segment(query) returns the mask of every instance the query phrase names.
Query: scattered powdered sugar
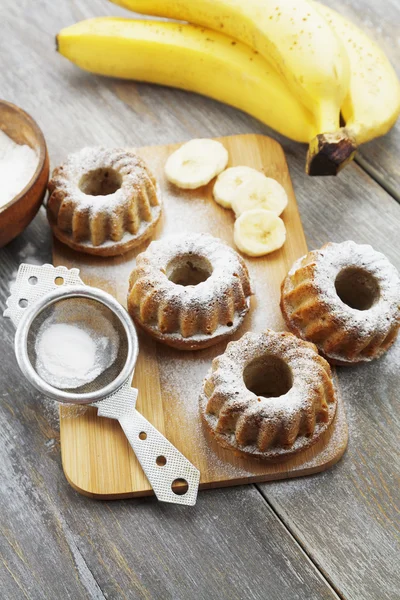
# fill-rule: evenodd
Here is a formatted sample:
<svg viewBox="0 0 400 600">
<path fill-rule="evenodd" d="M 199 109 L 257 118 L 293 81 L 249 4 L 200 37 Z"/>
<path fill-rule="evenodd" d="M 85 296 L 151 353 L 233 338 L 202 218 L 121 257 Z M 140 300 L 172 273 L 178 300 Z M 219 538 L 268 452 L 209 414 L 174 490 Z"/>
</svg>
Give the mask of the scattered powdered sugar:
<svg viewBox="0 0 400 600">
<path fill-rule="evenodd" d="M 209 370 L 212 359 L 223 353 L 226 344 L 221 343 L 208 349 L 194 352 L 180 352 L 158 343 L 157 349 L 163 412 L 167 430 L 174 432 L 170 439 L 180 448 L 180 436 L 191 438 L 187 449 L 188 457 L 195 464 L 204 460 L 205 468 L 213 481 L 264 473 L 262 461 L 241 459 L 232 452 L 224 449 L 212 439 L 208 430 L 203 424 L 200 416 L 199 399 L 203 380 Z M 233 213 L 216 205 L 212 198 L 212 185 L 208 186 L 204 192 L 180 190 L 178 195 L 176 188 L 166 182 L 163 173 L 165 159 L 150 149 L 142 153 L 159 178 L 166 207 L 158 234 L 164 239 L 168 236 L 178 237 L 183 231 L 194 233 L 206 232 L 222 238 L 232 246 L 232 227 L 226 227 L 227 221 L 233 225 Z M 263 259 L 245 259 L 252 277 L 256 297 L 252 298 L 253 309 L 248 315 L 237 337 L 246 330 L 261 331 L 268 327 L 277 330 L 282 329 L 282 320 L 279 308 L 279 290 L 273 283 L 275 279 L 283 279 L 286 274 L 285 261 L 276 261 L 272 254 L 267 265 Z M 101 279 L 101 287 L 117 295 L 120 301 L 124 302 L 129 273 L 134 266 L 136 251 L 120 259 L 109 259 L 85 257 L 82 266 L 82 278 L 89 283 L 97 283 Z M 143 337 L 139 360 L 145 379 L 154 377 L 154 344 Z M 71 406 L 70 417 L 79 416 L 75 410 L 88 410 L 83 406 Z M 143 402 L 149 392 L 143 389 Z M 63 408 L 63 417 L 68 412 Z M 139 389 L 139 402 L 142 395 Z M 152 421 L 150 412 L 147 417 Z"/>
<path fill-rule="evenodd" d="M 116 360 L 119 344 L 119 338 L 111 323 L 96 307 L 79 307 L 74 310 L 70 308 L 66 309 L 62 306 L 55 305 L 53 313 L 40 325 L 35 342 L 36 360 L 36 371 L 49 384 L 59 389 L 74 389 L 93 381 Z M 82 313 L 86 313 L 86 321 Z"/>
<path fill-rule="evenodd" d="M 149 172 L 144 162 L 135 154 L 124 149 L 95 147 L 86 147 L 77 152 L 69 154 L 65 163 L 55 169 L 49 185 L 51 189 L 61 190 L 67 194 L 69 199 L 78 201 L 80 206 L 90 206 L 95 213 L 101 211 L 112 212 L 119 205 L 125 202 L 128 195 L 132 194 L 132 189 L 138 189 L 149 177 Z M 97 194 L 85 193 L 80 189 L 81 179 L 92 172 L 107 168 L 118 173 L 123 177 L 120 186 L 113 193 Z"/>
<path fill-rule="evenodd" d="M 9 291 L 11 288 L 15 283 L 17 278 L 18 273 L 18 269 L 14 269 L 11 273 L 8 284 Z"/>
<path fill-rule="evenodd" d="M 17 251 L 18 262 L 20 263 L 25 262 L 29 262 L 29 264 L 40 265 L 43 263 L 35 256 L 38 254 L 38 248 L 32 242 L 28 241 L 22 248 Z"/>
<path fill-rule="evenodd" d="M 64 404 L 62 407 L 62 414 L 61 412 L 62 419 L 71 419 L 78 418 L 86 414 L 92 407 L 86 404 Z"/>
<path fill-rule="evenodd" d="M 5 132 L 0 129 L 0 179 L 1 183 L 0 192 L 0 208 L 4 206 L 19 194 L 31 180 L 38 165 L 38 157 L 35 151 L 27 145 L 21 145 L 14 142 Z"/>
<path fill-rule="evenodd" d="M 59 403 L 52 399 L 48 398 L 44 396 L 40 396 L 40 400 L 42 407 L 44 417 L 48 421 L 52 428 L 58 431 L 59 429 Z"/>
<path fill-rule="evenodd" d="M 232 478 L 239 478 L 254 475 L 259 468 L 258 461 L 250 462 L 239 459 L 231 452 L 226 452 L 215 442 L 211 439 L 202 422 L 199 405 L 199 395 L 204 377 L 209 369 L 211 360 L 221 352 L 221 344 L 211 348 L 193 353 L 184 353 L 165 347 L 160 347 L 159 351 L 163 354 L 163 367 L 160 371 L 160 381 L 164 398 L 163 408 L 165 421 L 178 422 L 180 431 L 190 431 L 190 446 L 197 453 L 206 459 L 208 470 L 213 480 L 222 480 L 227 477 Z M 196 455 L 191 459 L 196 463 Z"/>
<path fill-rule="evenodd" d="M 370 333 L 371 329 L 387 331 L 391 325 L 386 318 L 393 319 L 399 313 L 400 289 L 400 278 L 396 269 L 382 253 L 375 251 L 370 245 L 359 245 L 352 241 L 347 241 L 342 243 L 330 243 L 318 252 L 319 258 L 316 263 L 315 276 L 315 282 L 324 298 L 331 308 L 331 312 L 340 319 L 345 321 L 348 327 L 356 326 L 362 332 Z M 377 280 L 379 287 L 379 298 L 370 309 L 361 311 L 348 306 L 341 301 L 335 288 L 335 281 L 339 272 L 349 266 L 358 268 L 367 271 Z"/>
</svg>

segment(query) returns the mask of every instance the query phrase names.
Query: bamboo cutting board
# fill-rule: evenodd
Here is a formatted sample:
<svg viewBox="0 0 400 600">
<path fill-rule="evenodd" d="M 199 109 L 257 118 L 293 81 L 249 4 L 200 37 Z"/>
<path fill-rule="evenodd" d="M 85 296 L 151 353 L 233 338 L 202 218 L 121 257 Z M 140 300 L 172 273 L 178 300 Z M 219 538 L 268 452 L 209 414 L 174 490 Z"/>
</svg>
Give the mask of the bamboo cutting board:
<svg viewBox="0 0 400 600">
<path fill-rule="evenodd" d="M 317 444 L 287 461 L 271 463 L 237 457 L 214 442 L 203 429 L 198 410 L 198 398 L 202 383 L 213 358 L 223 352 L 227 342 L 197 352 L 183 352 L 166 347 L 139 331 L 139 355 L 132 384 L 139 389 L 137 409 L 178 448 L 201 472 L 200 489 L 285 478 L 309 474 L 324 470 L 337 462 L 345 451 L 348 436 L 343 404 L 339 393 L 337 414 L 333 425 Z M 63 469 L 70 484 L 81 493 L 98 498 L 116 498 L 149 495 L 152 490 L 117 421 L 98 417 L 96 408 L 82 406 L 60 405 L 60 429 Z M 244 165 L 253 167 L 278 180 L 285 187 L 290 201 L 283 215 L 287 231 L 287 240 L 283 248 L 265 257 L 255 259 L 245 257 L 250 273 L 254 294 L 250 311 L 240 329 L 232 339 L 238 339 L 246 330 L 261 331 L 270 328 L 278 331 L 285 329 L 279 306 L 280 284 L 294 260 L 306 253 L 307 248 L 300 218 L 283 150 L 277 142 L 265 136 L 249 134 L 218 138 L 229 151 L 229 166 Z M 164 211 L 154 236 L 155 239 L 181 232 L 208 232 L 233 246 L 233 213 L 217 205 L 212 198 L 212 183 L 197 190 L 183 191 L 168 183 L 162 173 L 166 158 L 180 145 L 170 145 L 135 149 L 154 171 L 163 194 Z M 137 254 L 146 248 L 147 243 L 119 258 L 97 258 L 75 252 L 55 240 L 53 252 L 54 264 L 80 268 L 81 277 L 86 284 L 98 287 L 110 293 L 125 306 L 129 277 Z"/>
</svg>

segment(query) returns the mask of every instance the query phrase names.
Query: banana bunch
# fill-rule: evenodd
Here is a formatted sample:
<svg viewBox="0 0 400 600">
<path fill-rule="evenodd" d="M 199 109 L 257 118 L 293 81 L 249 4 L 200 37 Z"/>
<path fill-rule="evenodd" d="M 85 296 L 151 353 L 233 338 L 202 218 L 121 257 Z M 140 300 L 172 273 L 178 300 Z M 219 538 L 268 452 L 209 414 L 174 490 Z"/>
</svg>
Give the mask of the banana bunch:
<svg viewBox="0 0 400 600">
<path fill-rule="evenodd" d="M 107 17 L 91 19 L 63 29 L 57 36 L 57 47 L 60 53 L 83 69 L 98 74 L 171 86 L 206 95 L 245 111 L 290 139 L 309 144 L 306 171 L 312 175 L 334 175 L 353 158 L 358 145 L 385 133 L 394 123 L 400 111 L 400 84 L 392 67 L 381 49 L 360 30 L 331 9 L 311 0 L 159 0 L 111 0 L 118 4 L 138 13 L 188 21 L 188 23 L 146 21 Z M 345 127 L 340 127 L 340 115 L 345 120 Z"/>
</svg>

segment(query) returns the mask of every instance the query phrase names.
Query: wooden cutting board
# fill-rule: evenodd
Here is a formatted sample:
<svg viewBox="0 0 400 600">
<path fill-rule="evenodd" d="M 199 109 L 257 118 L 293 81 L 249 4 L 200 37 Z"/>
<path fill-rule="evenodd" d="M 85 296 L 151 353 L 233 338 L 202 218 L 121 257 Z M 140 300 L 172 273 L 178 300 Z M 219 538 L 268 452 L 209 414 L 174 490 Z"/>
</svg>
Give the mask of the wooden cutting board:
<svg viewBox="0 0 400 600">
<path fill-rule="evenodd" d="M 213 358 L 224 351 L 227 341 L 198 352 L 181 352 L 159 344 L 143 333 L 139 332 L 140 351 L 132 384 L 139 389 L 137 409 L 174 444 L 201 472 L 200 488 L 218 487 L 306 475 L 327 469 L 339 460 L 346 448 L 348 436 L 346 419 L 340 393 L 336 418 L 331 428 L 316 445 L 287 461 L 271 463 L 237 457 L 211 440 L 202 426 L 198 410 L 198 398 L 203 379 Z M 63 468 L 68 481 L 79 492 L 97 498 L 114 498 L 152 495 L 152 490 L 117 421 L 98 417 L 96 409 L 82 406 L 60 405 L 60 429 Z M 265 136 L 249 134 L 218 138 L 229 151 L 229 166 L 246 165 L 253 167 L 278 180 L 285 187 L 290 201 L 283 215 L 287 230 L 287 240 L 283 248 L 265 257 L 254 259 L 245 257 L 250 272 L 254 293 L 250 311 L 242 327 L 232 339 L 238 339 L 246 330 L 259 331 L 269 328 L 279 331 L 285 329 L 279 306 L 280 284 L 294 260 L 307 252 L 306 242 L 283 150 L 277 142 Z M 207 232 L 233 245 L 233 213 L 217 205 L 212 198 L 213 183 L 194 191 L 182 191 L 165 181 L 163 170 L 166 159 L 179 145 L 170 145 L 135 149 L 154 171 L 162 190 L 164 206 L 163 215 L 154 235 L 155 239 L 181 232 Z M 119 258 L 97 258 L 75 252 L 55 240 L 53 252 L 54 264 L 80 268 L 80 276 L 86 284 L 98 287 L 110 293 L 125 306 L 129 275 L 134 265 L 136 255 L 144 250 L 147 244 Z"/>
</svg>

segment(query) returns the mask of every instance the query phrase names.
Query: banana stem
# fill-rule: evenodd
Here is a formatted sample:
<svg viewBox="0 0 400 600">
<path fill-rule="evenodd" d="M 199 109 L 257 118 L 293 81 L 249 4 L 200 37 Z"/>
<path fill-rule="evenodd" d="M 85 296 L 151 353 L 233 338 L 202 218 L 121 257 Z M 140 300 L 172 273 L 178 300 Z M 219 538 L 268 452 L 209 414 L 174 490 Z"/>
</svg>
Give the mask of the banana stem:
<svg viewBox="0 0 400 600">
<path fill-rule="evenodd" d="M 335 132 L 319 134 L 311 140 L 307 154 L 306 169 L 307 174 L 313 176 L 328 176 L 335 175 L 350 162 L 352 161 L 356 153 L 357 147 L 356 139 L 346 127 L 344 127 Z"/>
</svg>

